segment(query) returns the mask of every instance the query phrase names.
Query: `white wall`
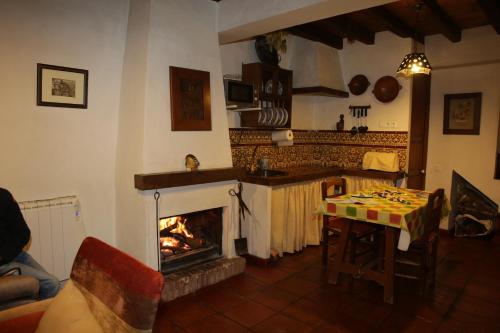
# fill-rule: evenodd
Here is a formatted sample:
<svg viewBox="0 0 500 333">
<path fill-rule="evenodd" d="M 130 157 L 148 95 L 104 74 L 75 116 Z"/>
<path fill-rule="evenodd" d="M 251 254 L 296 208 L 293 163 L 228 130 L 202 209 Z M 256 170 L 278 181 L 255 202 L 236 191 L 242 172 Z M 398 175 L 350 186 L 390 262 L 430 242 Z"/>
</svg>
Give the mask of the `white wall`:
<svg viewBox="0 0 500 333">
<path fill-rule="evenodd" d="M 148 63 L 150 0 L 131 0 L 129 14 L 127 35 L 123 69 L 123 77 L 121 89 L 120 112 L 118 126 L 118 131 L 116 163 L 116 237 L 118 246 L 138 258 L 146 258 L 146 246 L 144 242 L 147 236 L 147 229 L 136 227 L 144 222 L 144 202 L 138 199 L 138 193 L 134 186 L 134 174 L 142 173 L 143 169 L 144 135 L 144 123 L 146 100 L 146 80 L 148 72 Z M 134 230 L 135 237 L 129 237 L 130 230 Z"/>
<path fill-rule="evenodd" d="M 370 84 L 366 91 L 358 96 L 352 94 L 347 98 L 311 97 L 314 101 L 315 125 L 316 129 L 334 129 L 340 114 L 344 114 L 345 126 L 346 131 L 355 125 L 349 114 L 349 105 L 372 105 L 368 111 L 367 124 L 369 130 L 406 131 L 409 127 L 409 114 L 411 99 L 411 80 L 401 77 L 396 77 L 396 71 L 403 57 L 410 51 L 411 45 L 410 39 L 403 39 L 389 32 L 380 32 L 375 35 L 375 44 L 367 45 L 360 42 L 349 43 L 344 39 L 344 48 L 339 51 L 341 67 L 346 86 L 355 75 L 362 74 L 366 76 Z M 377 100 L 372 92 L 376 82 L 380 78 L 387 75 L 395 77 L 402 87 L 397 97 L 389 103 L 383 103 Z M 394 127 L 384 127 L 388 121 L 397 123 Z"/>
<path fill-rule="evenodd" d="M 287 52 L 280 63 L 281 67 L 294 70 L 294 86 L 298 84 L 303 85 L 308 74 L 311 78 L 316 76 L 320 84 L 334 85 L 334 88 L 348 90 L 347 85 L 351 78 L 358 74 L 364 74 L 371 83 L 366 92 L 359 96 L 351 94 L 349 98 L 337 98 L 318 96 L 308 96 L 294 95 L 292 103 L 292 129 L 334 129 L 341 113 L 345 115 L 345 129 L 349 129 L 354 125 L 349 116 L 348 109 L 349 105 L 371 105 L 368 115 L 367 124 L 370 130 L 402 131 L 408 130 L 409 114 L 411 94 L 411 81 L 405 78 L 396 77 L 402 88 L 394 101 L 387 103 L 379 102 L 371 92 L 377 79 L 387 75 L 394 76 L 397 68 L 402 59 L 411 49 L 411 39 L 403 39 L 389 32 L 376 33 L 376 41 L 374 45 L 367 45 L 359 42 L 351 43 L 344 41 L 344 48 L 339 50 L 291 35 L 287 35 Z M 227 74 L 241 74 L 241 63 L 259 62 L 252 41 L 221 45 L 222 63 L 222 73 Z M 233 112 L 228 112 L 229 127 L 239 127 L 239 116 Z M 388 121 L 397 123 L 395 127 L 384 127 Z M 307 48 L 311 50 L 312 57 L 306 53 Z M 300 66 L 307 66 L 308 70 L 302 70 Z M 312 65 L 317 63 L 318 67 L 314 70 Z M 335 80 L 336 74 L 340 80 Z M 338 64 L 340 59 L 340 70 Z"/>
<path fill-rule="evenodd" d="M 146 100 L 144 152 L 144 172 L 170 171 L 185 170 L 185 156 L 189 153 L 194 154 L 200 162 L 200 168 L 232 167 L 227 118 L 225 107 L 220 54 L 217 37 L 215 16 L 216 3 L 212 1 L 197 0 L 183 1 L 170 0 L 162 1 L 151 1 L 151 8 L 148 65 L 149 70 L 146 85 Z M 212 131 L 171 131 L 169 66 L 186 67 L 210 72 Z"/>
<path fill-rule="evenodd" d="M 80 1 L 74 0 L 23 0 L 23 1 L 0 1 L 0 127 L 0 149 L 2 153 L 0 164 L 0 186 L 10 189 L 18 200 L 39 199 L 74 194 L 80 198 L 87 234 L 95 236 L 114 244 L 115 218 L 115 157 L 119 98 L 128 9 L 128 1 L 120 0 L 101 1 L 97 0 Z M 41 63 L 85 69 L 89 70 L 88 109 L 77 109 L 36 106 L 36 63 Z"/>
<path fill-rule="evenodd" d="M 146 217 L 153 213 L 145 201 L 152 199 L 146 193 L 135 190 L 133 183 L 134 174 L 185 170 L 185 156 L 190 153 L 195 155 L 200 162 L 200 169 L 228 167 L 232 166 L 227 117 L 225 106 L 221 67 L 221 59 L 216 30 L 216 3 L 212 1 L 198 0 L 181 1 L 173 0 L 133 0 L 131 4 L 130 23 L 124 67 L 124 76 L 120 114 L 119 144 L 117 171 L 117 240 L 118 246 L 143 261 L 152 264 L 150 248 L 155 248 L 157 244 L 149 244 L 152 226 Z M 210 71 L 212 131 L 171 131 L 169 66 L 173 66 Z M 167 189 L 168 194 L 173 191 L 179 195 L 190 188 Z M 161 216 L 170 216 L 169 211 L 160 211 Z"/>
<path fill-rule="evenodd" d="M 461 43 L 452 43 L 439 35 L 428 37 L 426 41 L 426 53 L 431 64 L 435 68 L 432 72 L 430 115 L 426 186 L 427 190 L 443 187 L 449 196 L 451 185 L 451 174 L 454 169 L 494 201 L 500 204 L 500 180 L 493 179 L 497 145 L 497 141 L 500 107 L 500 86 L 498 82 L 500 75 L 500 37 L 491 27 L 487 26 L 463 31 Z M 482 96 L 480 135 L 443 135 L 443 120 L 444 94 L 466 93 L 481 92 Z M 483 65 L 467 66 L 466 64 L 494 60 L 498 62 Z"/>
</svg>

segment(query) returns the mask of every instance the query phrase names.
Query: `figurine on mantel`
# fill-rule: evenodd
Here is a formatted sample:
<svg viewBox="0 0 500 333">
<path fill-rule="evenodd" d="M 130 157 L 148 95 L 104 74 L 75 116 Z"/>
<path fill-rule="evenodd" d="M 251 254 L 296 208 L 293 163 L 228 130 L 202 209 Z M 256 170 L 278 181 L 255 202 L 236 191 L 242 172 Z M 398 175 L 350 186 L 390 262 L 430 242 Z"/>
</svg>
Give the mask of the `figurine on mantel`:
<svg viewBox="0 0 500 333">
<path fill-rule="evenodd" d="M 185 162 L 186 170 L 189 171 L 193 171 L 198 169 L 198 167 L 200 164 L 198 160 L 194 155 L 190 154 L 189 154 L 185 156 Z"/>
<path fill-rule="evenodd" d="M 344 115 L 342 114 L 340 114 L 340 120 L 336 123 L 336 127 L 337 131 L 342 131 L 344 128 Z"/>
</svg>

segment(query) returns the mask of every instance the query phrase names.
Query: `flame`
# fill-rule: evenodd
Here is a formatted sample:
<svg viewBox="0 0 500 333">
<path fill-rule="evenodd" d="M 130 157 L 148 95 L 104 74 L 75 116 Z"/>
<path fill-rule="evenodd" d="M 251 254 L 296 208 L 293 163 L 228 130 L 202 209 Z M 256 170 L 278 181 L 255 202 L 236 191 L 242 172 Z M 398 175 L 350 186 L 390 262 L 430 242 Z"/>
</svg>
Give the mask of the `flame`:
<svg viewBox="0 0 500 333">
<path fill-rule="evenodd" d="M 166 228 L 174 225 L 177 223 L 177 227 L 171 230 L 170 229 L 170 233 L 176 233 L 184 235 L 185 237 L 192 238 L 194 237 L 192 233 L 186 228 L 185 224 L 186 220 L 182 217 L 180 216 L 176 216 L 174 217 L 164 218 L 160 219 L 160 230 L 162 230 Z"/>
<path fill-rule="evenodd" d="M 164 237 L 160 238 L 160 243 L 162 247 L 178 247 L 180 242 L 176 239 L 172 237 Z"/>
</svg>

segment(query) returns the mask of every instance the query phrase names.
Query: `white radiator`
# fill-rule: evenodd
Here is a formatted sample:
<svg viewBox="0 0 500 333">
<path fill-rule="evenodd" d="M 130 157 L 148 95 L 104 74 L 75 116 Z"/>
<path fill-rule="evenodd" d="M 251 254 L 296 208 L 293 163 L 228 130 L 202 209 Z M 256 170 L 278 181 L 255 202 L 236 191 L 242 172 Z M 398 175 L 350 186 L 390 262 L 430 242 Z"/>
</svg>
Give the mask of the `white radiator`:
<svg viewBox="0 0 500 333">
<path fill-rule="evenodd" d="M 31 244 L 28 253 L 38 261 L 47 271 L 55 276 L 60 280 L 68 279 L 75 256 L 80 245 L 85 236 L 85 232 L 83 223 L 81 219 L 80 205 L 76 196 L 66 196 L 52 199 L 18 202 L 24 217 L 31 231 Z"/>
</svg>

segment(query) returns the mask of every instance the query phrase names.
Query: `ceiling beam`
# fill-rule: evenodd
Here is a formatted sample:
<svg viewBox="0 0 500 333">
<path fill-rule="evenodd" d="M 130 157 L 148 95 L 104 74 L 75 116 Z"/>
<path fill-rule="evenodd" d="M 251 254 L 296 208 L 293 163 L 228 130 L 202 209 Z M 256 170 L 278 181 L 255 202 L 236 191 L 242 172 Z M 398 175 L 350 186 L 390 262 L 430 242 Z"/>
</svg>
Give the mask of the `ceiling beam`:
<svg viewBox="0 0 500 333">
<path fill-rule="evenodd" d="M 399 36 L 405 38 L 411 37 L 420 43 L 424 44 L 424 36 L 420 33 L 412 28 L 408 25 L 406 23 L 383 6 L 379 6 L 377 7 L 371 8 L 368 12 L 376 17 L 385 23 L 390 31 Z"/>
<path fill-rule="evenodd" d="M 478 0 L 478 3 L 481 8 L 487 17 L 489 21 L 489 22 L 493 27 L 496 30 L 497 34 L 500 34 L 500 4 L 498 1 L 494 0 Z"/>
<path fill-rule="evenodd" d="M 297 36 L 314 41 L 316 41 L 335 48 L 338 49 L 343 49 L 343 42 L 342 38 L 338 36 L 315 28 L 309 24 L 304 24 L 302 25 L 296 26 L 288 28 L 287 31 Z"/>
<path fill-rule="evenodd" d="M 331 33 L 353 40 L 357 40 L 363 43 L 368 44 L 374 44 L 375 38 L 375 33 L 362 25 L 354 21 L 345 15 L 339 16 L 313 22 L 311 24 Z"/>
<path fill-rule="evenodd" d="M 451 18 L 437 3 L 435 0 L 423 0 L 423 2 L 430 11 L 440 29 L 441 34 L 442 34 L 452 42 L 459 42 L 461 39 L 461 29 Z"/>
</svg>

